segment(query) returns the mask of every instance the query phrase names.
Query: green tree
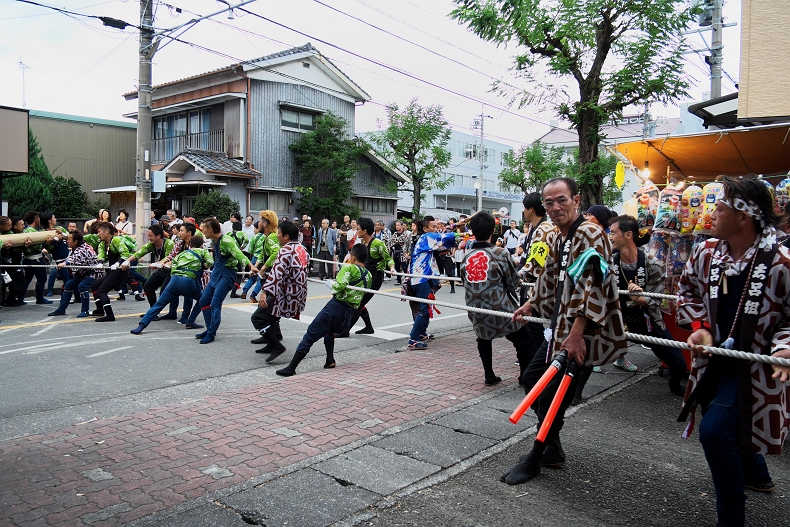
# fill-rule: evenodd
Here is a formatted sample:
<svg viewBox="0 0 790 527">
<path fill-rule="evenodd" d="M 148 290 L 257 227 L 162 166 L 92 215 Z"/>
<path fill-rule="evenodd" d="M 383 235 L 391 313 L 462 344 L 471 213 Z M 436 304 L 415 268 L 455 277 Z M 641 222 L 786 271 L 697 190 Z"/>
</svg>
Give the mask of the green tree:
<svg viewBox="0 0 790 527">
<path fill-rule="evenodd" d="M 564 149 L 547 145 L 538 141 L 536 141 L 529 145 L 524 145 L 514 152 L 505 152 L 504 157 L 504 166 L 499 175 L 500 182 L 508 189 L 519 190 L 525 194 L 532 192 L 540 191 L 544 183 L 552 178 L 563 174 L 566 164 L 563 160 Z"/>
<path fill-rule="evenodd" d="M 9 178 L 10 174 L 3 174 L 3 199 L 9 201 L 9 214 L 14 215 L 22 215 L 31 210 L 42 212 L 50 210 L 53 201 L 53 197 L 50 188 L 53 179 L 47 166 L 41 154 L 41 149 L 34 134 L 29 129 L 29 159 L 30 171 L 25 175 Z"/>
<path fill-rule="evenodd" d="M 586 165 L 581 165 L 579 161 L 579 153 L 577 148 L 573 153 L 573 160 L 565 163 L 564 168 L 565 176 L 573 178 L 582 185 L 592 180 L 602 181 L 602 199 L 596 203 L 603 204 L 611 209 L 622 202 L 622 192 L 617 186 L 614 180 L 615 170 L 618 160 L 615 156 L 605 151 L 601 152 L 594 162 Z M 584 211 L 587 207 L 582 206 L 580 210 Z"/>
<path fill-rule="evenodd" d="M 53 211 L 56 217 L 71 218 L 78 218 L 82 216 L 88 203 L 88 199 L 87 194 L 83 191 L 80 183 L 71 177 L 55 176 L 49 187 L 53 197 Z"/>
<path fill-rule="evenodd" d="M 481 38 L 499 45 L 515 45 L 521 48 L 514 65 L 517 77 L 522 78 L 537 88 L 534 92 L 527 92 L 502 82 L 494 83 L 494 89 L 520 108 L 528 104 L 548 104 L 577 130 L 579 147 L 579 163 L 583 168 L 596 162 L 602 137 L 600 126 L 632 104 L 656 102 L 667 104 L 686 96 L 689 84 L 683 72 L 682 52 L 687 48 L 679 36 L 699 11 L 697 4 L 686 0 L 563 0 L 453 0 L 455 8 L 450 14 Z M 583 177 L 580 187 L 582 207 L 603 201 L 603 186 L 599 171 L 582 169 Z M 559 78 L 560 82 L 545 81 L 546 73 Z M 570 95 L 574 83 L 579 96 Z"/>
<path fill-rule="evenodd" d="M 301 186 L 296 189 L 300 191 L 298 211 L 316 218 L 342 218 L 346 213 L 355 217 L 359 210 L 349 204 L 354 194 L 352 188 L 355 173 L 363 167 L 360 159 L 370 148 L 365 142 L 358 138 L 349 136 L 349 123 L 341 117 L 331 113 L 327 113 L 315 119 L 315 130 L 302 135 L 289 146 L 299 171 L 298 175 Z"/>
<path fill-rule="evenodd" d="M 240 211 L 240 205 L 238 201 L 234 201 L 227 195 L 216 189 L 212 189 L 198 195 L 192 208 L 192 215 L 199 222 L 208 217 L 215 216 L 222 223 L 229 220 L 231 213 Z"/>
<path fill-rule="evenodd" d="M 424 197 L 422 191 L 434 188 L 443 189 L 450 185 L 450 179 L 443 176 L 442 170 L 450 164 L 451 154 L 446 148 L 452 131 L 443 115 L 442 105 L 421 106 L 415 97 L 402 111 L 395 102 L 386 106 L 387 128 L 381 133 L 371 134 L 367 137 L 381 156 L 393 166 L 402 170 L 410 179 L 410 183 L 401 185 L 401 189 L 412 192 L 413 200 L 413 212 L 416 218 L 420 216 L 420 206 Z"/>
<path fill-rule="evenodd" d="M 111 204 L 111 198 L 107 195 L 96 195 L 95 199 L 86 201 L 83 216 L 93 219 L 98 217 L 99 210 L 104 209 L 109 211 Z"/>
</svg>

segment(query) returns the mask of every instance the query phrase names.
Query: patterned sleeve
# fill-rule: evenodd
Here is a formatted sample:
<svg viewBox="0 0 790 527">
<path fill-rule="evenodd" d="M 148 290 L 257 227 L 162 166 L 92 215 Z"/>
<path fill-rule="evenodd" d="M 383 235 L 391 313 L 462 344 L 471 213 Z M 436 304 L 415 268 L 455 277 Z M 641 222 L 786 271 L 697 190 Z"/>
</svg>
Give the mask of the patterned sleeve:
<svg viewBox="0 0 790 527">
<path fill-rule="evenodd" d="M 336 279 L 332 285 L 332 292 L 335 294 L 340 293 L 344 291 L 351 280 L 353 272 L 353 269 L 357 267 L 356 265 L 343 265 L 337 275 Z"/>
<path fill-rule="evenodd" d="M 271 233 L 266 239 L 264 243 L 264 250 L 266 257 L 265 267 L 272 267 L 279 251 L 280 247 L 279 243 L 277 240 L 276 235 L 272 236 L 275 233 Z"/>
<path fill-rule="evenodd" d="M 226 254 L 230 254 L 245 267 L 249 264 L 249 260 L 247 258 L 233 239 L 227 235 L 223 235 L 220 239 L 220 250 Z"/>
<path fill-rule="evenodd" d="M 131 255 L 137 260 L 148 254 L 152 251 L 154 246 L 152 242 L 148 242 L 143 245 L 140 249 Z"/>
<path fill-rule="evenodd" d="M 115 248 L 121 260 L 125 260 L 129 258 L 130 254 L 129 249 L 124 240 L 119 236 L 115 236 L 111 243 Z"/>
<path fill-rule="evenodd" d="M 373 240 L 379 243 L 371 243 L 371 256 L 375 259 L 381 260 L 384 264 L 387 269 L 394 267 L 394 261 L 389 254 L 385 245 L 381 240 Z"/>
<path fill-rule="evenodd" d="M 689 328 L 692 322 L 697 320 L 701 321 L 710 319 L 705 301 L 705 285 L 708 279 L 709 265 L 707 265 L 708 258 L 707 243 L 701 243 L 692 250 L 692 254 L 687 262 L 679 282 L 679 300 L 676 315 L 676 323 L 683 328 Z"/>
<path fill-rule="evenodd" d="M 651 293 L 664 293 L 665 283 L 665 278 L 664 265 L 658 260 L 646 254 L 647 264 L 647 280 L 644 291 Z M 656 298 L 646 297 L 646 307 L 651 308 L 657 308 L 661 306 L 663 300 Z"/>
<path fill-rule="evenodd" d="M 174 243 L 173 247 L 167 257 L 168 260 L 172 260 L 181 252 L 183 245 L 183 241 L 179 237 Z"/>
<path fill-rule="evenodd" d="M 532 239 L 530 241 L 530 246 L 527 248 L 526 261 L 523 268 L 523 272 L 534 277 L 541 273 L 545 265 L 551 247 L 556 236 L 556 228 L 546 222 L 537 227 Z"/>
<path fill-rule="evenodd" d="M 599 259 L 607 264 L 611 262 L 612 249 L 608 237 L 601 228 L 585 222 L 577 230 L 572 250 L 575 259 L 588 249 L 592 248 L 600 256 L 590 258 L 580 275 L 573 285 L 572 292 L 568 301 L 563 303 L 563 314 L 569 321 L 580 316 L 585 318 L 597 326 L 602 326 L 608 314 L 606 308 L 608 300 L 604 288 L 604 277 L 600 270 Z M 565 280 L 571 280 L 570 275 Z M 568 288 L 563 295 L 567 294 Z"/>
</svg>

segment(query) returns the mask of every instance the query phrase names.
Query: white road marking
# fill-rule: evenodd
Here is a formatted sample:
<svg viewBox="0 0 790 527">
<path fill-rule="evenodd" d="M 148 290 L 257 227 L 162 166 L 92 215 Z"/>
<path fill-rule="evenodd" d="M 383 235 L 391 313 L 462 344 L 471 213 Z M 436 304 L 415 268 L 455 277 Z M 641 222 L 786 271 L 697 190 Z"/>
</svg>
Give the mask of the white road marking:
<svg viewBox="0 0 790 527">
<path fill-rule="evenodd" d="M 249 313 L 254 313 L 258 307 L 258 303 L 245 303 L 247 304 L 230 305 L 222 306 L 224 307 Z"/>
<path fill-rule="evenodd" d="M 24 354 L 37 354 L 42 353 L 48 351 L 59 351 L 66 348 L 81 347 L 85 347 L 87 343 L 83 342 L 76 342 L 78 343 L 65 344 L 61 343 L 49 344 L 45 345 L 48 347 L 38 346 L 36 347 L 39 348 L 33 351 L 28 351 Z M 90 344 L 95 344 L 111 342 L 118 340 L 118 338 L 109 338 L 107 339 L 93 340 Z"/>
<path fill-rule="evenodd" d="M 47 347 L 57 345 L 64 344 L 61 342 L 51 343 L 41 344 L 30 346 L 14 349 L 4 351 L 0 352 L 0 355 L 5 354 L 16 352 Z"/>
<path fill-rule="evenodd" d="M 134 346 L 124 346 L 126 347 L 122 347 L 109 350 L 102 352 L 100 352 L 86 356 L 86 358 L 90 358 L 100 356 L 119 351 L 132 348 Z"/>
<path fill-rule="evenodd" d="M 39 340 L 38 342 L 44 343 L 70 339 L 85 339 L 89 340 L 95 337 L 102 337 L 112 335 L 128 335 L 128 331 L 123 331 L 119 332 L 106 332 L 93 334 L 61 336 L 55 338 Z M 25 342 L 7 343 L 0 344 L 0 348 L 10 347 L 36 343 L 36 341 L 31 342 Z"/>
<path fill-rule="evenodd" d="M 59 323 L 55 323 L 50 325 L 49 325 L 30 335 L 32 337 L 34 337 L 42 334 L 54 328 L 59 325 Z"/>
</svg>

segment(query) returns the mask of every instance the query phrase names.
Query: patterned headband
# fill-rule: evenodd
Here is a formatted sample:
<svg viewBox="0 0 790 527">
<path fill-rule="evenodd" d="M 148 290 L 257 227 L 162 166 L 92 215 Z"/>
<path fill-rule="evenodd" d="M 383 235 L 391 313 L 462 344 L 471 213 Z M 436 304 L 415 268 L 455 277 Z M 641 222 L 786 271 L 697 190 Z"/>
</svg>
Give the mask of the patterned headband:
<svg viewBox="0 0 790 527">
<path fill-rule="evenodd" d="M 720 199 L 719 201 L 731 208 L 745 213 L 756 220 L 760 222 L 761 227 L 764 227 L 763 214 L 759 207 L 751 200 L 747 201 L 737 197 L 730 199 Z"/>
<path fill-rule="evenodd" d="M 759 249 L 766 250 L 770 249 L 776 242 L 776 231 L 773 226 L 766 224 L 763 213 L 754 201 L 750 200 L 745 200 L 735 197 L 731 199 L 719 199 L 720 202 L 735 210 L 745 213 L 759 222 L 762 229 L 761 237 L 759 243 Z"/>
</svg>

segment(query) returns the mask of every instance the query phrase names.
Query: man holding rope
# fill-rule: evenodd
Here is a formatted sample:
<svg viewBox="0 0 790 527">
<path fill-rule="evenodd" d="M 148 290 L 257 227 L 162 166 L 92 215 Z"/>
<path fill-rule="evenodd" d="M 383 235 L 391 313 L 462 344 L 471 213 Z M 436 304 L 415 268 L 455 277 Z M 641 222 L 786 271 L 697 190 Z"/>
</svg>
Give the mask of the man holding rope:
<svg viewBox="0 0 790 527">
<path fill-rule="evenodd" d="M 687 263 L 680 281 L 677 319 L 678 325 L 694 330 L 688 340 L 694 360 L 680 421 L 693 416 L 683 436 L 688 437 L 693 427 L 696 407 L 701 405 L 703 416 L 699 433 L 716 491 L 718 525 L 745 525 L 745 489 L 771 493 L 774 489 L 763 454 L 780 454 L 790 423 L 790 367 L 748 361 L 706 353 L 700 346 L 715 346 L 790 359 L 790 254 L 786 248 L 777 245 L 775 227 L 780 219 L 774 211 L 771 197 L 763 182 L 753 175 L 740 177 L 723 177 L 724 197 L 717 202 L 712 218 L 711 238 L 696 247 Z"/>
<path fill-rule="evenodd" d="M 532 315 L 532 306 L 538 308 L 542 317 L 550 319 L 550 328 L 543 333 L 546 341 L 535 354 L 521 379 L 527 393 L 534 386 L 547 369 L 547 357 L 556 357 L 566 350 L 568 364 L 572 361 L 588 367 L 607 364 L 622 356 L 626 343 L 619 303 L 616 277 L 608 270 L 613 252 L 608 237 L 598 225 L 584 220 L 578 213 L 580 199 L 576 180 L 562 177 L 549 180 L 542 189 L 543 204 L 558 232 L 544 267 L 529 295 L 529 300 L 514 313 L 514 321 L 524 322 L 523 316 Z M 577 379 L 573 377 L 543 441 L 536 440 L 531 451 L 517 464 L 499 479 L 510 485 L 523 483 L 539 475 L 541 466 L 559 467 L 565 464 L 565 456 L 558 436 L 564 423 L 564 415 L 575 393 Z M 555 375 L 532 406 L 537 414 L 539 425 L 542 425 L 561 382 L 561 375 Z M 560 369 L 564 371 L 568 365 L 563 364 Z"/>
</svg>

